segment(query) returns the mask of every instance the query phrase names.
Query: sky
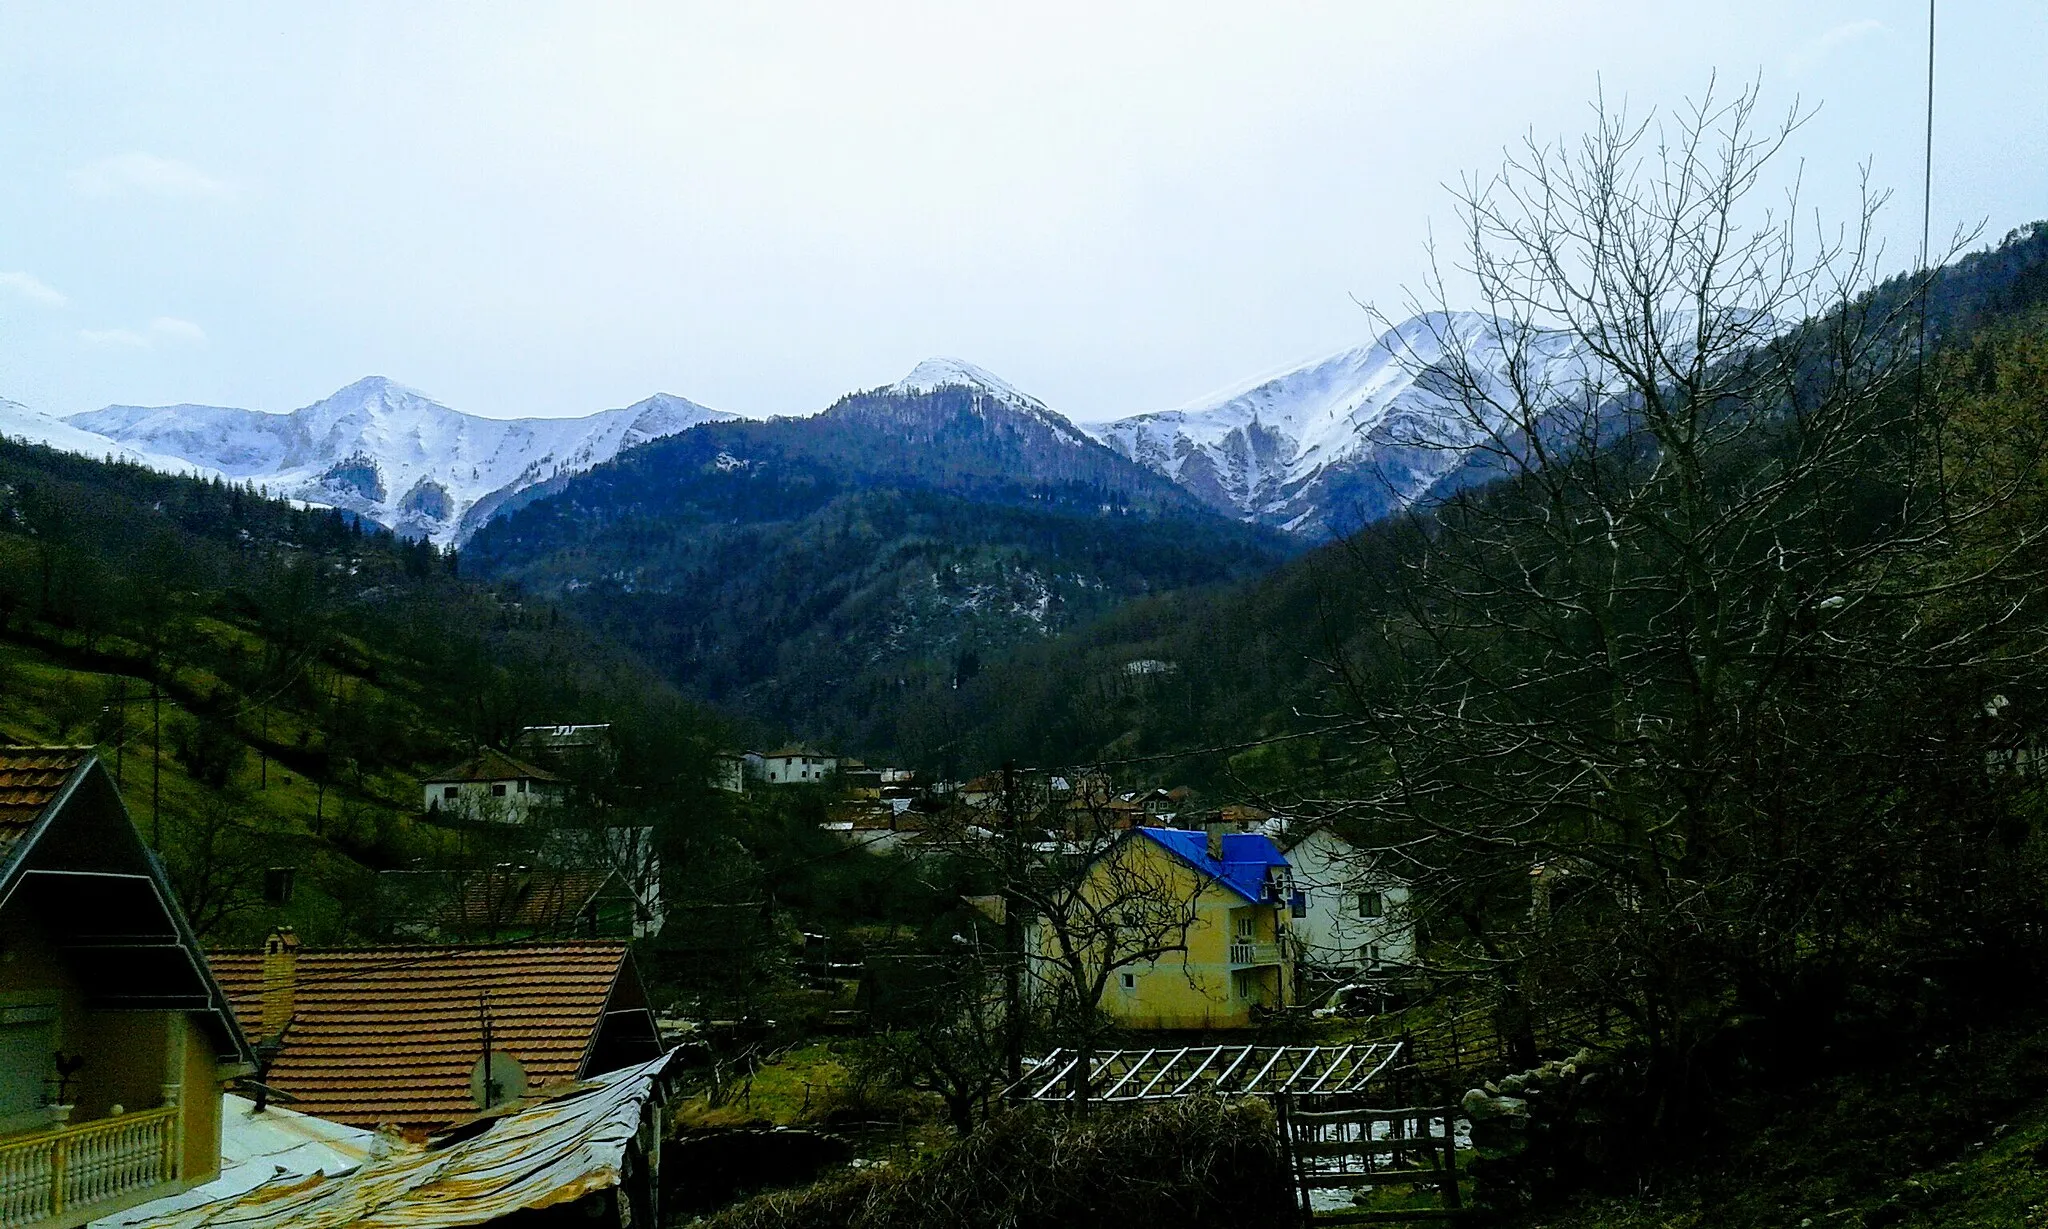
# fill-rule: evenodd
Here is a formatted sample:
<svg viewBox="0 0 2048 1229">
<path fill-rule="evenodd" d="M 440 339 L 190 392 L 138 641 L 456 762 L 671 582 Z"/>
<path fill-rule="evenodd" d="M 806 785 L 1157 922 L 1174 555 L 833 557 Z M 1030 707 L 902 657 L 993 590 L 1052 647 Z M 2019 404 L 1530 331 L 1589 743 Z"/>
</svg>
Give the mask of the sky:
<svg viewBox="0 0 2048 1229">
<path fill-rule="evenodd" d="M 749 415 L 814 412 L 847 390 L 892 382 L 929 354 L 965 357 L 1082 421 L 1156 410 L 1373 336 L 1362 302 L 1395 313 L 1424 272 L 1427 241 L 1456 230 L 1449 183 L 1496 165 L 1509 142 L 1583 132 L 1596 90 L 1641 110 L 1678 104 L 1709 81 L 1759 81 L 1769 106 L 1820 105 L 1794 143 L 1809 206 L 1833 221 L 1853 215 L 1861 166 L 1899 194 L 1882 225 L 1895 268 L 1910 265 L 1919 240 L 1925 3 L 1596 0 L 1297 3 L 776 3 L 113 4 L 8 2 L 0 15 L 0 395 L 52 412 L 175 401 L 291 410 L 368 374 L 388 375 L 460 410 L 497 417 L 585 414 L 665 391 Z M 1933 217 L 1936 233 L 1981 223 L 1988 242 L 2048 210 L 2048 3 L 1941 0 Z"/>
</svg>

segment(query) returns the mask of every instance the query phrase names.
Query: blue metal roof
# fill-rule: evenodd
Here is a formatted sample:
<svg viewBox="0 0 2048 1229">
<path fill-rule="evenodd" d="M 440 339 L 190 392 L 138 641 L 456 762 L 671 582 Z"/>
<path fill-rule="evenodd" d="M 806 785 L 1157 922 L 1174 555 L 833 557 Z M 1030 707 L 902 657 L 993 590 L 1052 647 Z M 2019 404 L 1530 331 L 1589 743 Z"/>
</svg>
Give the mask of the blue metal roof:
<svg viewBox="0 0 2048 1229">
<path fill-rule="evenodd" d="M 1252 903 L 1273 903 L 1266 887 L 1269 868 L 1289 866 L 1282 850 L 1264 833 L 1230 833 L 1222 835 L 1222 860 L 1210 857 L 1207 834 L 1200 831 L 1141 827 L 1134 830 L 1137 834 L 1160 845 L 1201 872 Z"/>
</svg>

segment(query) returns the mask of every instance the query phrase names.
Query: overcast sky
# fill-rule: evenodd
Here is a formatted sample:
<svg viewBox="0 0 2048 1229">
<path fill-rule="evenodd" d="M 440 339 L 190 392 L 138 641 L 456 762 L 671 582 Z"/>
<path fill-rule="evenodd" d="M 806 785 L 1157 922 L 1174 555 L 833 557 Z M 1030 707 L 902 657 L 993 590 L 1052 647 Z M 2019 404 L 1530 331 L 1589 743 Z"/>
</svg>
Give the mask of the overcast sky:
<svg viewBox="0 0 2048 1229">
<path fill-rule="evenodd" d="M 1887 228 L 1900 266 L 1917 246 L 1925 5 L 1797 0 L 1158 4 L 932 3 L 131 5 L 9 2 L 0 9 L 0 395 L 64 414 L 111 403 L 199 402 L 290 410 L 367 373 L 391 376 L 462 410 L 496 416 L 582 414 L 666 391 L 748 414 L 810 412 L 845 390 L 892 381 L 927 354 L 966 357 L 1083 420 L 1161 409 L 1275 367 L 1370 338 L 1357 298 L 1393 309 L 1420 271 L 1425 236 L 1453 219 L 1444 183 L 1497 162 L 1504 142 L 1580 131 L 1596 87 L 1640 105 L 1674 103 L 1719 72 L 1762 79 L 1769 101 L 1825 104 L 1798 141 L 1813 204 L 1835 217 L 1852 208 L 1857 163 L 1903 193 Z M 2048 210 L 2048 4 L 1943 0 L 1934 212 L 1936 229 L 1983 219 L 1992 239 Z"/>
</svg>

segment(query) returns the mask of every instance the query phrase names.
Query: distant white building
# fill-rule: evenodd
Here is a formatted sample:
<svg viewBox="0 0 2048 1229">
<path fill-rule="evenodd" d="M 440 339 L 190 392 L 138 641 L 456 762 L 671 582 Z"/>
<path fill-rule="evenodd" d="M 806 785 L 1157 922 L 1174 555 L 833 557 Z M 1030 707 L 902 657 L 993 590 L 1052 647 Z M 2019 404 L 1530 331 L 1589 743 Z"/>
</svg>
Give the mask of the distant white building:
<svg viewBox="0 0 2048 1229">
<path fill-rule="evenodd" d="M 423 780 L 423 810 L 452 818 L 482 821 L 521 823 L 528 821 L 534 809 L 558 799 L 562 782 L 554 774 L 488 747 L 452 768 Z"/>
<path fill-rule="evenodd" d="M 1368 972 L 1382 967 L 1412 963 L 1415 955 L 1414 930 L 1408 907 L 1409 891 L 1406 882 L 1372 865 L 1370 857 L 1326 826 L 1300 827 L 1298 821 L 1272 820 L 1266 824 L 1286 852 L 1302 902 L 1291 931 L 1302 947 L 1302 963 L 1319 970 Z"/>
<path fill-rule="evenodd" d="M 745 758 L 749 774 L 769 785 L 809 784 L 822 782 L 839 767 L 839 757 L 804 746 L 792 746 L 765 753 L 748 752 Z"/>
<path fill-rule="evenodd" d="M 721 752 L 714 755 L 710 780 L 712 787 L 736 793 L 743 792 L 747 773 L 747 755 L 736 752 Z"/>
</svg>

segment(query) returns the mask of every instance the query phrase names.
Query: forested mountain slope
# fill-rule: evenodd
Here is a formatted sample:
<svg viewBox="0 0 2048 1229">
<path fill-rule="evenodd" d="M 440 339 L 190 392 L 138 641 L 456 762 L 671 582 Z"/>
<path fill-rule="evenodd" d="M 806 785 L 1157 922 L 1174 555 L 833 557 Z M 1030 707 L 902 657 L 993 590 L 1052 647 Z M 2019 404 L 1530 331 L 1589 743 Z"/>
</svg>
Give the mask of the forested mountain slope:
<svg viewBox="0 0 2048 1229">
<path fill-rule="evenodd" d="M 482 530 L 462 557 L 464 569 L 561 602 L 711 702 L 856 746 L 888 747 L 903 697 L 952 688 L 1010 646 L 1045 640 L 1131 599 L 1249 576 L 1286 557 L 1285 538 L 1217 516 L 1181 489 L 1088 438 L 1041 404 L 967 364 L 935 359 L 895 385 L 849 396 L 814 418 L 710 424 L 646 446 L 562 485 Z"/>
<path fill-rule="evenodd" d="M 1373 652 L 1362 640 L 1384 615 L 1420 542 L 1421 524 L 1404 518 L 1379 522 L 1247 581 L 1135 601 L 1050 642 L 1024 645 L 957 690 L 906 697 L 897 716 L 896 743 L 909 757 L 955 757 L 974 765 L 1014 758 L 1023 763 L 1067 764 L 1236 743 L 1330 727 L 1351 713 L 1338 663 Z M 2036 223 L 1942 270 L 1929 297 L 1929 345 L 1948 358 L 1934 369 L 1933 385 L 1959 388 L 1965 373 L 2048 329 L 2033 311 L 2048 305 L 2048 223 Z M 1308 737 L 1267 745 L 1228 756 L 1151 759 L 1131 771 L 1242 786 L 1309 771 L 1342 771 L 1348 763 L 1345 741 Z M 1903 278 L 1875 291 L 1880 306 L 1908 292 Z M 2030 411 L 2048 418 L 2048 404 Z"/>
</svg>

